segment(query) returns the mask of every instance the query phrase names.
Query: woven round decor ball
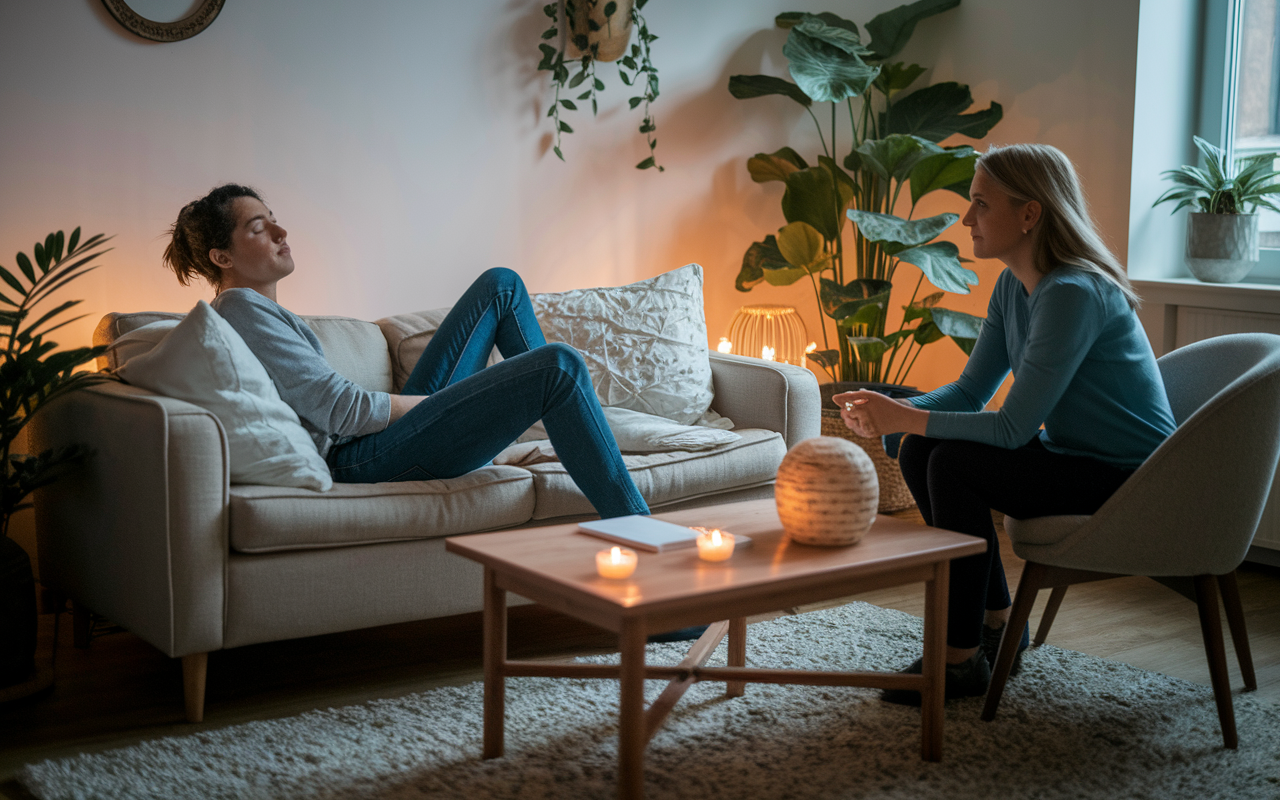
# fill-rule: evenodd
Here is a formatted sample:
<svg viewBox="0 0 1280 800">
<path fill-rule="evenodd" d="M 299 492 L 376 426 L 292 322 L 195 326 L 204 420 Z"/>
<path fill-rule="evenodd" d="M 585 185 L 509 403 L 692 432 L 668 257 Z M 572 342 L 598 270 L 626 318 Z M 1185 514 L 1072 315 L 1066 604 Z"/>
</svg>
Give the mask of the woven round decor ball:
<svg viewBox="0 0 1280 800">
<path fill-rule="evenodd" d="M 820 436 L 800 442 L 787 453 L 778 469 L 775 490 L 777 509 L 785 532 L 790 540 L 806 544 L 837 546 L 851 545 L 859 542 L 875 521 L 879 500 L 879 483 L 873 461 L 862 448 L 843 438 Z"/>
</svg>

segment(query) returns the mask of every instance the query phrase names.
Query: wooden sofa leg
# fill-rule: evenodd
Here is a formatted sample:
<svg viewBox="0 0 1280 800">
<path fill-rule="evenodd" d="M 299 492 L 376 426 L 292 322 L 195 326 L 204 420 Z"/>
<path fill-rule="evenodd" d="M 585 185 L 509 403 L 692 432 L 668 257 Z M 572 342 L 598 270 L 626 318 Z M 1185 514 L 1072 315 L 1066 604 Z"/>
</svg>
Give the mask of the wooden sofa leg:
<svg viewBox="0 0 1280 800">
<path fill-rule="evenodd" d="M 202 652 L 188 655 L 182 657 L 182 664 L 186 718 L 188 722 L 198 723 L 203 721 L 207 666 L 207 653 Z"/>
<path fill-rule="evenodd" d="M 1235 571 L 1216 577 L 1221 593 L 1230 631 L 1246 690 L 1257 690 L 1257 685 L 1245 621 Z"/>
<path fill-rule="evenodd" d="M 1199 575 L 1194 577 L 1198 609 L 1211 680 L 1216 702 L 1224 744 L 1227 749 L 1237 749 L 1238 741 L 1219 612 L 1217 587 L 1213 575 Z"/>
<path fill-rule="evenodd" d="M 73 619 L 73 646 L 79 649 L 86 649 L 90 646 L 91 638 L 91 611 L 79 602 L 73 601 L 72 605 Z"/>
</svg>

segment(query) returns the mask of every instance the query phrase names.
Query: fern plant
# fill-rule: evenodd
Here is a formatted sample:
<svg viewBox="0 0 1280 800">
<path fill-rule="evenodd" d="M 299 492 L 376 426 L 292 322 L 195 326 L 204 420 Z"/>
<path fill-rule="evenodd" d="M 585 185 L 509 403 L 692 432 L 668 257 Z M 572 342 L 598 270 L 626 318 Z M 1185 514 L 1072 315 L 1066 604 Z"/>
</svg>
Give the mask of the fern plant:
<svg viewBox="0 0 1280 800">
<path fill-rule="evenodd" d="M 106 347 L 84 347 L 62 350 L 47 335 L 84 317 L 61 318 L 81 300 L 66 301 L 45 312 L 36 308 L 67 284 L 97 267 L 91 263 L 110 250 L 101 248 L 109 239 L 99 234 L 81 242 L 79 227 L 67 238 L 61 230 L 34 245 L 34 260 L 21 252 L 16 255 L 18 275 L 0 265 L 0 277 L 7 286 L 0 294 L 0 397 L 0 457 L 4 471 L 0 494 L 0 535 L 7 535 L 9 521 L 14 513 L 32 505 L 25 501 L 32 491 L 56 480 L 68 467 L 89 455 L 87 448 L 77 445 L 31 455 L 11 452 L 15 440 L 32 415 L 55 398 L 72 391 L 107 379 L 98 373 L 75 373 L 76 368 L 99 357 Z M 16 300 L 6 296 L 11 289 Z"/>
</svg>

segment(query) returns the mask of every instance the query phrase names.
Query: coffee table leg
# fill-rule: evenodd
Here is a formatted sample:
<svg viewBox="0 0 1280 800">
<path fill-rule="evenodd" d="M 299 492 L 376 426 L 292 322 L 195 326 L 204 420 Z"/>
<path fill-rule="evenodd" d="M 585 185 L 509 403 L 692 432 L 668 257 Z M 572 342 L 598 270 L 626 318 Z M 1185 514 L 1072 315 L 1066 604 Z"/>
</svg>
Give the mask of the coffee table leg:
<svg viewBox="0 0 1280 800">
<path fill-rule="evenodd" d="M 619 635 L 621 655 L 620 675 L 619 754 L 619 797 L 628 800 L 643 798 L 644 792 L 643 762 L 646 743 L 643 693 L 644 689 L 646 633 L 642 622 L 628 619 L 624 624 Z"/>
<path fill-rule="evenodd" d="M 929 761 L 940 761 L 942 756 L 943 734 L 943 705 L 945 694 L 945 663 L 949 581 L 949 562 L 942 562 L 935 565 L 933 579 L 926 582 L 926 597 L 924 623 L 923 673 L 928 681 L 922 695 L 922 759 Z"/>
<path fill-rule="evenodd" d="M 746 639 L 746 617 L 739 617 L 729 620 L 727 665 L 731 667 L 745 667 Z M 727 681 L 726 686 L 726 696 L 735 697 L 742 696 L 745 691 L 745 681 Z"/>
<path fill-rule="evenodd" d="M 483 651 L 484 682 L 483 741 L 483 758 L 487 759 L 501 757 L 504 753 L 505 698 L 505 677 L 503 667 L 507 653 L 507 629 L 506 592 L 496 586 L 495 575 L 492 569 L 486 568 L 484 572 Z"/>
</svg>

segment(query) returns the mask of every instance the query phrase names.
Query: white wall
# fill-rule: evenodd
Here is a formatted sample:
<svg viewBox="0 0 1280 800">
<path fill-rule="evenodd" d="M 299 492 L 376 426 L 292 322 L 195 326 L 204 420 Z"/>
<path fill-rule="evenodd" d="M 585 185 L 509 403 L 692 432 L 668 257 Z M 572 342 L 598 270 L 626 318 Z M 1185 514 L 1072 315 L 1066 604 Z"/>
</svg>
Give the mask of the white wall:
<svg viewBox="0 0 1280 800">
<path fill-rule="evenodd" d="M 1152 279 L 1188 276 L 1183 249 L 1186 211 L 1171 215 L 1172 203 L 1153 208 L 1152 203 L 1171 185 L 1159 176 L 1163 171 L 1196 162 L 1197 154 L 1192 142 L 1200 114 L 1200 73 L 1202 0 L 1142 0 L 1139 21 L 1136 80 L 1134 90 L 1134 111 L 1132 180 L 1129 215 L 1129 271 L 1132 278 Z"/>
<path fill-rule="evenodd" d="M 543 0 L 475 0 L 462 4 L 414 0 L 229 2 L 209 30 L 181 43 L 143 42 L 119 27 L 97 0 L 10 0 L 0 6 L 0 264 L 13 267 L 11 255 L 57 227 L 117 234 L 107 265 L 68 290 L 92 316 L 67 330 L 63 345 L 88 343 L 96 316 L 110 310 L 185 309 L 211 293 L 203 286 L 183 288 L 159 266 L 167 229 L 180 206 L 222 181 L 242 181 L 260 188 L 289 232 L 299 271 L 281 286 L 280 301 L 300 313 L 336 313 L 365 318 L 446 305 L 483 269 L 499 264 L 520 270 L 534 292 L 625 283 L 695 261 L 706 267 L 709 334 L 717 341 L 738 306 L 753 302 L 792 302 L 801 309 L 815 339 L 818 321 L 807 287 L 759 288 L 744 296 L 731 288 L 746 247 L 781 225 L 780 186 L 751 183 L 745 158 L 789 144 L 810 155 L 819 150 L 809 117 L 785 98 L 734 101 L 725 88 L 731 73 L 783 73 L 783 31 L 771 27 L 774 14 L 787 10 L 834 11 L 861 24 L 899 1 L 655 0 L 646 7 L 662 78 L 657 153 L 667 172 L 635 171 L 647 150 L 612 67 L 603 68 L 608 90 L 597 121 L 576 114 L 563 165 L 550 153 L 547 80 L 535 70 Z M 924 79 L 969 82 L 981 108 L 996 99 L 1006 110 L 991 142 L 1039 141 L 1057 145 L 1076 161 L 1107 240 L 1120 255 L 1127 250 L 1138 0 L 966 0 L 959 8 L 922 23 L 903 58 L 934 68 Z M 927 389 L 955 378 L 963 363 L 960 351 L 944 341 L 922 355 L 909 381 Z M 982 314 L 999 264 L 982 263 L 976 293 L 946 304 Z M 925 211 L 964 211 L 961 198 L 939 194 Z M 969 239 L 958 226 L 948 234 L 969 254 Z"/>
</svg>

